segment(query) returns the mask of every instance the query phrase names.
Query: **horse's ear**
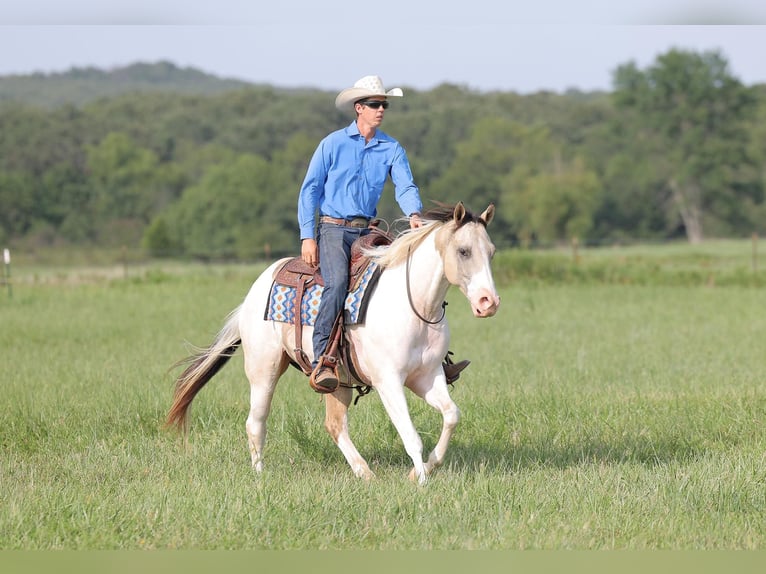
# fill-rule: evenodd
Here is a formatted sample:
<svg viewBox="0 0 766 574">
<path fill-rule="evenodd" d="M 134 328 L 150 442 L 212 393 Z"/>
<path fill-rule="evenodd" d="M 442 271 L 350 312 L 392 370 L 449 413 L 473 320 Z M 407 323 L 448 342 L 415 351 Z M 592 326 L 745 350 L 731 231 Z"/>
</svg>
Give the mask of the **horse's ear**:
<svg viewBox="0 0 766 574">
<path fill-rule="evenodd" d="M 456 224 L 460 226 L 464 219 L 466 215 L 466 211 L 462 201 L 456 204 L 454 208 L 453 214 L 453 218 Z"/>
<path fill-rule="evenodd" d="M 479 218 L 484 221 L 485 225 L 488 225 L 492 220 L 494 216 L 495 211 L 495 207 L 492 202 L 483 213 Z"/>
</svg>

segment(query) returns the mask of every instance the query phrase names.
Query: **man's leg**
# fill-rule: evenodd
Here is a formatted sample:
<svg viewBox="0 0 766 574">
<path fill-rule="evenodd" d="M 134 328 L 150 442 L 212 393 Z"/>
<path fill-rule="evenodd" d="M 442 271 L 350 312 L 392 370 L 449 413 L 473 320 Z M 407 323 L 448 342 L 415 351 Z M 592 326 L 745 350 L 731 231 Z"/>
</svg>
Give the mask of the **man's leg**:
<svg viewBox="0 0 766 574">
<path fill-rule="evenodd" d="M 333 392 L 339 383 L 331 368 L 323 368 L 319 360 L 326 349 L 331 331 L 338 314 L 342 312 L 347 292 L 349 268 L 350 246 L 354 238 L 345 228 L 332 225 L 321 224 L 319 232 L 319 246 L 320 270 L 324 283 L 324 287 L 314 327 L 312 343 L 314 353 L 312 385 L 319 392 Z"/>
</svg>

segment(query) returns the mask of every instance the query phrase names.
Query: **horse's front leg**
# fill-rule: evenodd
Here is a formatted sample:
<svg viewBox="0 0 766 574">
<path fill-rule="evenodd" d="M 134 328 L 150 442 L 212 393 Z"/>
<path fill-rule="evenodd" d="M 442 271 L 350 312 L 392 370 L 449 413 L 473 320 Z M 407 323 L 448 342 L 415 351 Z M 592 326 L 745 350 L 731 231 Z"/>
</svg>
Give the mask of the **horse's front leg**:
<svg viewBox="0 0 766 574">
<path fill-rule="evenodd" d="M 348 409 L 352 396 L 352 388 L 340 386 L 334 393 L 325 396 L 325 406 L 326 411 L 325 424 L 326 429 L 343 454 L 356 476 L 369 481 L 374 478 L 374 474 L 370 469 L 368 464 L 358 451 L 350 438 L 348 426 Z"/>
<path fill-rule="evenodd" d="M 450 396 L 443 370 L 439 367 L 438 373 L 433 376 L 412 380 L 408 380 L 407 385 L 414 393 L 425 400 L 428 404 L 441 413 L 443 421 L 442 430 L 437 443 L 428 457 L 425 467 L 426 472 L 429 476 L 435 469 L 441 466 L 444 462 L 449 443 L 460 418 L 461 414 L 459 409 Z M 415 469 L 413 469 L 412 478 Z"/>
<path fill-rule="evenodd" d="M 388 414 L 403 442 L 405 450 L 412 460 L 413 464 L 413 470 L 410 474 L 410 478 L 417 481 L 420 485 L 426 484 L 428 476 L 423 459 L 423 448 L 422 441 L 412 422 L 408 408 L 402 382 L 395 377 L 390 377 L 374 385 Z"/>
</svg>

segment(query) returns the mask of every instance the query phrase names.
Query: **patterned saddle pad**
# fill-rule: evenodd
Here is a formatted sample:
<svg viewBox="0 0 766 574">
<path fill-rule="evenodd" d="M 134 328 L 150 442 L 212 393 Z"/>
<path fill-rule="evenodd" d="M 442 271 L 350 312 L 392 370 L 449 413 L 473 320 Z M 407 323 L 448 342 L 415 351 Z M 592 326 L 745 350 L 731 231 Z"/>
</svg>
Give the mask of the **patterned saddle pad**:
<svg viewBox="0 0 766 574">
<path fill-rule="evenodd" d="M 275 281 L 272 285 L 267 305 L 265 319 L 280 322 L 295 324 L 296 313 L 300 312 L 302 325 L 314 325 L 324 286 L 316 284 L 305 290 L 302 300 L 298 306 L 296 300 L 297 288 L 280 284 Z M 380 273 L 377 263 L 371 262 L 366 269 L 356 288 L 347 294 L 344 306 L 344 321 L 346 325 L 359 324 L 364 322 L 368 302 Z"/>
</svg>

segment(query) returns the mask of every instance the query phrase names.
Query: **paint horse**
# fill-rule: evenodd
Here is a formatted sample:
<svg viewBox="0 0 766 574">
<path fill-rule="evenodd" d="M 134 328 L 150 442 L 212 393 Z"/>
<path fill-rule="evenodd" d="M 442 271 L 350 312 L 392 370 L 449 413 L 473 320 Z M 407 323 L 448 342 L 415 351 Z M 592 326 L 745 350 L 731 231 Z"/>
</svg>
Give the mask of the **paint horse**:
<svg viewBox="0 0 766 574">
<path fill-rule="evenodd" d="M 382 270 L 368 304 L 364 323 L 346 326 L 344 335 L 355 350 L 359 366 L 379 396 L 413 463 L 409 478 L 423 485 L 432 472 L 443 464 L 449 443 L 460 417 L 459 409 L 450 396 L 442 362 L 448 351 L 450 332 L 445 312 L 445 297 L 451 284 L 457 286 L 470 303 L 474 316 L 481 318 L 494 316 L 500 303 L 490 266 L 495 249 L 486 229 L 494 215 L 494 204 L 477 217 L 459 203 L 453 206 L 440 205 L 422 215 L 422 227 L 403 231 L 390 245 L 371 248 L 367 253 Z M 232 312 L 210 346 L 181 361 L 189 365 L 176 381 L 174 399 L 167 417 L 167 424 L 186 431 L 188 410 L 195 396 L 242 345 L 245 371 L 250 384 L 250 410 L 245 424 L 253 469 L 262 472 L 267 419 L 278 380 L 290 365 L 298 363 L 294 342 L 295 326 L 289 323 L 267 320 L 264 313 L 275 273 L 286 260 L 274 263 L 257 278 L 242 304 Z M 342 385 L 333 393 L 325 395 L 325 427 L 341 451 L 356 476 L 369 480 L 375 476 L 350 439 L 347 412 L 352 398 L 352 388 Z M 442 414 L 442 429 L 436 444 L 424 462 L 422 441 L 412 421 L 406 400 L 405 386 Z M 302 334 L 303 348 L 310 350 L 313 328 L 305 327 Z"/>
</svg>

